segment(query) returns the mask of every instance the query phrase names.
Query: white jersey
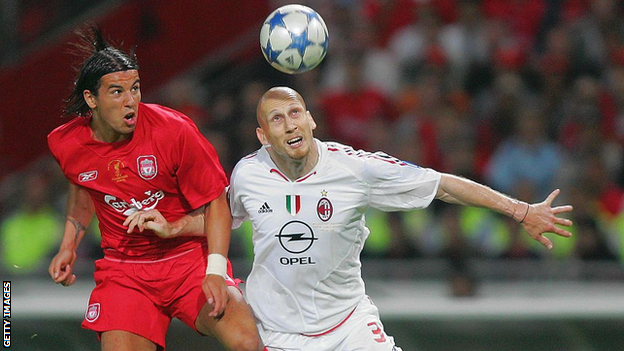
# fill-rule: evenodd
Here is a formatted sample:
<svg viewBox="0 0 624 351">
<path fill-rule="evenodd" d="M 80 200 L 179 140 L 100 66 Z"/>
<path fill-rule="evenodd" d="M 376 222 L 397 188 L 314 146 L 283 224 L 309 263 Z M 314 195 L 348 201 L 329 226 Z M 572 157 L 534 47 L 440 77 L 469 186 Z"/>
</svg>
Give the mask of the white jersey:
<svg viewBox="0 0 624 351">
<path fill-rule="evenodd" d="M 312 172 L 292 182 L 278 170 L 265 147 L 239 161 L 233 172 L 229 192 L 234 228 L 239 227 L 244 220 L 251 219 L 253 230 L 254 259 L 252 270 L 246 282 L 246 296 L 254 312 L 267 330 L 297 333 L 319 333 L 334 327 L 347 317 L 365 294 L 364 283 L 361 277 L 360 254 L 369 232 L 365 225 L 364 214 L 369 206 L 386 211 L 418 209 L 427 207 L 435 197 L 440 179 L 440 173 L 404 162 L 380 152 L 372 153 L 361 151 L 336 143 L 315 140 L 319 151 L 319 160 Z"/>
</svg>

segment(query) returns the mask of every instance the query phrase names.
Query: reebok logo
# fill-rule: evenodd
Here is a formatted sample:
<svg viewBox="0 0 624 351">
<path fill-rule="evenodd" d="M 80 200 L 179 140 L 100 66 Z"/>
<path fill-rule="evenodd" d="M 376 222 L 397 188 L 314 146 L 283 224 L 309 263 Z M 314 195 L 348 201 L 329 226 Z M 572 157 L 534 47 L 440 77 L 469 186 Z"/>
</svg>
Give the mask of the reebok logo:
<svg viewBox="0 0 624 351">
<path fill-rule="evenodd" d="M 259 214 L 264 213 L 272 213 L 273 211 L 270 207 L 266 201 L 259 209 L 258 212 Z"/>
<path fill-rule="evenodd" d="M 98 171 L 97 170 L 92 170 L 94 171 L 83 172 L 78 175 L 79 182 L 84 182 L 91 181 L 96 179 L 98 175 Z"/>
</svg>

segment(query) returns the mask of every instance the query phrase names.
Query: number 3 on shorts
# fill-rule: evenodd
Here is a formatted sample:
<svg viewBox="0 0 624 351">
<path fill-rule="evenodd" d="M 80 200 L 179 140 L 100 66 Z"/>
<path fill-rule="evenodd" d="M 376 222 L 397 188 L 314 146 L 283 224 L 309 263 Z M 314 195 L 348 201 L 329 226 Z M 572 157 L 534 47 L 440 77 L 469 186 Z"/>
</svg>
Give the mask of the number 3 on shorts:
<svg viewBox="0 0 624 351">
<path fill-rule="evenodd" d="M 386 341 L 385 333 L 383 331 L 376 322 L 371 322 L 366 325 L 371 329 L 371 331 L 374 335 L 373 339 L 377 342 L 382 343 Z"/>
</svg>

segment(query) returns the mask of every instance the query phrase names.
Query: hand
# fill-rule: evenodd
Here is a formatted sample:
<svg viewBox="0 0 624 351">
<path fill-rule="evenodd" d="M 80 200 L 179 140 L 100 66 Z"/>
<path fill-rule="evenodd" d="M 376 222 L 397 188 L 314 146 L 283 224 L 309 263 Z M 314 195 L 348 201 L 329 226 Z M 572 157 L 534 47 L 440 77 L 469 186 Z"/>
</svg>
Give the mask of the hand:
<svg viewBox="0 0 624 351">
<path fill-rule="evenodd" d="M 561 191 L 556 188 L 542 203 L 530 204 L 526 215 L 521 224 L 531 237 L 542 244 L 548 249 L 552 249 L 552 242 L 542 235 L 546 232 L 553 233 L 563 237 L 569 237 L 573 234 L 557 226 L 557 224 L 569 227 L 573 223 L 569 219 L 558 217 L 558 214 L 572 211 L 573 207 L 569 205 L 555 207 L 551 207 L 551 204 Z"/>
<path fill-rule="evenodd" d="M 49 267 L 49 273 L 51 277 L 56 284 L 60 284 L 64 286 L 69 286 L 73 284 L 76 280 L 76 275 L 72 274 L 74 264 L 76 259 L 76 252 L 70 249 L 60 249 L 56 256 L 53 258 Z"/>
<path fill-rule="evenodd" d="M 151 230 L 158 236 L 165 239 L 173 237 L 172 232 L 172 228 L 170 224 L 162 215 L 158 210 L 153 209 L 146 211 L 139 211 L 135 212 L 126 218 L 123 225 L 128 227 L 127 233 L 131 233 L 135 227 L 138 228 L 139 232 L 143 232 L 146 229 Z"/>
<path fill-rule="evenodd" d="M 206 296 L 208 304 L 213 305 L 213 309 L 208 315 L 215 318 L 220 318 L 225 311 L 225 307 L 229 299 L 228 290 L 223 277 L 214 274 L 210 274 L 205 276 L 202 284 L 202 288 Z"/>
</svg>

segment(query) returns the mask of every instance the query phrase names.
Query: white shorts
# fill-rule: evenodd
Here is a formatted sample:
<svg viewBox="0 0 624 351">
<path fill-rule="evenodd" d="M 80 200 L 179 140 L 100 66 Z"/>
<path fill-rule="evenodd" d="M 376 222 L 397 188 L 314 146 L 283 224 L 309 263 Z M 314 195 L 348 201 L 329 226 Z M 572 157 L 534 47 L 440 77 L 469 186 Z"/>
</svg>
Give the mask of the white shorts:
<svg viewBox="0 0 624 351">
<path fill-rule="evenodd" d="M 263 342 L 269 351 L 325 351 L 402 351 L 395 345 L 393 337 L 386 334 L 380 320 L 378 310 L 369 297 L 365 296 L 360 301 L 353 312 L 339 327 L 328 332 L 312 336 L 302 334 L 277 332 L 264 329 L 262 324 L 258 323 L 258 328 Z"/>
</svg>

